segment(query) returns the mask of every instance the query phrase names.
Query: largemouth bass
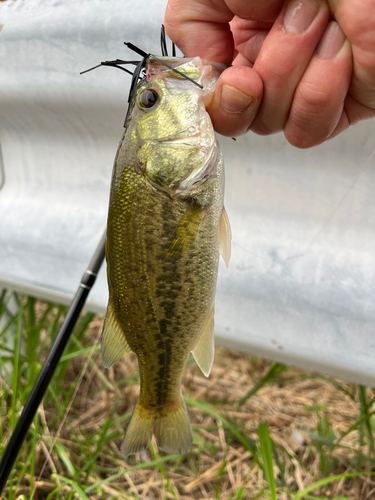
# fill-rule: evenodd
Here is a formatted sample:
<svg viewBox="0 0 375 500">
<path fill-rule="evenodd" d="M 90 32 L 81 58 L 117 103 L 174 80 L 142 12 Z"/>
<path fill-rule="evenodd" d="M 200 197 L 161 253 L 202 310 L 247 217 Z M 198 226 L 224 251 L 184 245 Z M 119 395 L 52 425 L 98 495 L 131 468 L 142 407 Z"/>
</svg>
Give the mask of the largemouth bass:
<svg viewBox="0 0 375 500">
<path fill-rule="evenodd" d="M 106 251 L 109 299 L 102 337 L 102 357 L 104 366 L 109 367 L 132 350 L 138 356 L 140 376 L 140 395 L 120 449 L 124 457 L 146 449 L 154 433 L 159 447 L 170 454 L 188 453 L 192 443 L 192 432 L 188 412 L 181 393 L 182 374 L 191 351 L 205 376 L 209 376 L 214 354 L 214 302 L 220 249 L 227 265 L 230 257 L 230 225 L 223 205 L 224 187 L 224 169 L 222 156 L 205 104 L 210 101 L 220 69 L 197 58 L 189 59 L 148 56 L 145 67 L 145 74 L 137 86 L 124 132 L 115 158 L 109 207 Z M 200 84 L 202 89 L 190 82 L 187 77 Z M 179 74 L 164 64 L 177 69 Z"/>
</svg>

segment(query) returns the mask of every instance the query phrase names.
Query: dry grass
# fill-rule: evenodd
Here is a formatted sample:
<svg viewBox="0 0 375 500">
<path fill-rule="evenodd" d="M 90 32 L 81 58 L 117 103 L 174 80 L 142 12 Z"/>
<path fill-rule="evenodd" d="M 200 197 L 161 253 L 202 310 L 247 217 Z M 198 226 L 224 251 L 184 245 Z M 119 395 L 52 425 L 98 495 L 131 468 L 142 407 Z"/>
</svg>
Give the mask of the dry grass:
<svg viewBox="0 0 375 500">
<path fill-rule="evenodd" d="M 61 419 L 56 410 L 56 403 L 51 398 L 40 408 L 35 453 L 34 481 L 38 480 L 34 499 L 83 498 L 66 478 L 75 478 L 75 484 L 81 484 L 87 499 L 121 498 L 154 499 L 174 498 L 178 500 L 205 499 L 272 499 L 269 486 L 263 475 L 259 450 L 259 423 L 267 423 L 274 446 L 273 464 L 278 500 L 289 500 L 299 491 L 323 478 L 339 474 L 374 470 L 374 456 L 360 424 L 337 442 L 361 417 L 358 386 L 337 380 L 317 378 L 312 374 L 298 369 L 277 366 L 273 377 L 240 406 L 240 401 L 275 368 L 270 362 L 217 347 L 211 377 L 206 379 L 193 361 L 187 366 L 183 381 L 183 392 L 187 398 L 194 434 L 193 452 L 183 457 L 169 458 L 153 443 L 149 451 L 136 455 L 125 461 L 120 456 L 119 447 L 139 392 L 137 358 L 132 353 L 108 370 L 102 367 L 98 348 L 89 363 L 68 416 L 57 438 L 57 446 L 50 454 L 49 449 Z M 375 498 L 375 478 L 362 475 L 354 478 L 341 478 L 309 493 L 302 498 L 370 500 Z M 67 405 L 63 395 L 76 385 L 88 356 L 86 352 L 71 359 L 56 397 L 62 406 Z M 84 345 L 90 345 L 97 339 L 103 320 L 97 316 L 84 335 Z M 26 472 L 15 493 L 29 498 L 31 475 Z M 245 448 L 230 430 L 231 424 L 250 444 Z M 25 448 L 20 464 L 25 464 L 28 452 Z M 367 401 L 374 397 L 373 391 L 367 389 Z M 45 470 L 39 479 L 42 466 L 46 461 Z"/>
</svg>

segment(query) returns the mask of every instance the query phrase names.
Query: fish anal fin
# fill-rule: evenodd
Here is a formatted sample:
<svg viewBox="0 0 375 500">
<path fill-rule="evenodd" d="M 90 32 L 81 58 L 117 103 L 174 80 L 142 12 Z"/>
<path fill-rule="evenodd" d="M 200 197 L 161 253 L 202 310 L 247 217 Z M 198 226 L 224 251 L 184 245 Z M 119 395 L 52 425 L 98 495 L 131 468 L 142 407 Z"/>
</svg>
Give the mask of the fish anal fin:
<svg viewBox="0 0 375 500">
<path fill-rule="evenodd" d="M 219 223 L 220 231 L 220 253 L 227 267 L 228 267 L 231 255 L 231 244 L 232 236 L 230 224 L 228 216 L 224 206 L 220 218 L 220 225 Z"/>
<path fill-rule="evenodd" d="M 207 320 L 202 331 L 202 333 L 198 340 L 198 341 L 192 352 L 193 355 L 196 362 L 203 373 L 207 378 L 210 374 L 212 365 L 214 357 L 214 307 L 213 307 Z"/>
<path fill-rule="evenodd" d="M 101 343 L 101 350 L 102 360 L 104 367 L 108 368 L 115 363 L 125 355 L 131 352 L 131 349 L 126 340 L 125 335 L 116 317 L 111 299 L 110 298 L 108 305 L 103 328 Z"/>
<path fill-rule="evenodd" d="M 151 441 L 154 427 L 155 417 L 155 411 L 151 411 L 144 408 L 138 403 L 134 410 L 129 424 L 126 431 L 124 439 L 121 445 L 121 455 L 125 458 L 129 455 L 143 451 L 147 449 Z"/>
<path fill-rule="evenodd" d="M 164 451 L 170 454 L 184 454 L 189 452 L 191 448 L 193 439 L 190 419 L 186 405 L 186 404 L 181 394 L 179 399 L 173 407 L 162 408 L 158 413 L 155 422 L 154 432 L 158 446 Z"/>
<path fill-rule="evenodd" d="M 199 230 L 200 224 L 205 214 L 205 209 L 200 207 L 193 200 L 180 220 L 171 237 L 167 244 L 166 253 L 167 258 L 171 258 L 180 256 L 189 250 L 195 243 Z"/>
</svg>

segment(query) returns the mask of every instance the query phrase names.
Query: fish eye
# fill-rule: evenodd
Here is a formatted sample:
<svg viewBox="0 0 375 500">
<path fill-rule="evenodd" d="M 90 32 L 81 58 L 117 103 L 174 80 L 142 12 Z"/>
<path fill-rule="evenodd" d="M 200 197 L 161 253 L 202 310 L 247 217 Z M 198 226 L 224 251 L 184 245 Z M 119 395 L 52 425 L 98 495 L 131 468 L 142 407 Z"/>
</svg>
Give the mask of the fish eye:
<svg viewBox="0 0 375 500">
<path fill-rule="evenodd" d="M 159 101 L 159 95 L 155 90 L 151 89 L 146 89 L 141 95 L 139 101 L 140 106 L 143 108 L 149 109 L 155 106 Z"/>
</svg>

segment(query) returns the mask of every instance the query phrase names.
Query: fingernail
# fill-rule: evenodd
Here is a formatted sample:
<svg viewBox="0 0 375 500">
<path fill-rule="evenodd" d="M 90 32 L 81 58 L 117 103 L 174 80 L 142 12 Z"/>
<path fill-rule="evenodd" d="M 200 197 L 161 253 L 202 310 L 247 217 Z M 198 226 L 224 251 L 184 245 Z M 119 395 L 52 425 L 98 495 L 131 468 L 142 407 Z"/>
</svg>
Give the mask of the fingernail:
<svg viewBox="0 0 375 500">
<path fill-rule="evenodd" d="M 307 30 L 310 25 L 314 19 L 319 10 L 319 6 L 315 3 L 309 0 L 292 0 L 287 6 L 284 16 L 284 26 L 287 32 L 295 34 L 302 33 Z"/>
<path fill-rule="evenodd" d="M 234 113 L 238 113 L 242 112 L 247 109 L 254 100 L 253 97 L 246 94 L 234 87 L 225 84 L 222 86 L 221 99 L 221 104 L 224 109 L 229 112 Z"/>
<path fill-rule="evenodd" d="M 346 38 L 343 32 L 337 22 L 331 21 L 328 25 L 321 39 L 316 51 L 317 55 L 323 58 L 329 59 L 333 59 L 340 51 L 344 43 Z"/>
</svg>

